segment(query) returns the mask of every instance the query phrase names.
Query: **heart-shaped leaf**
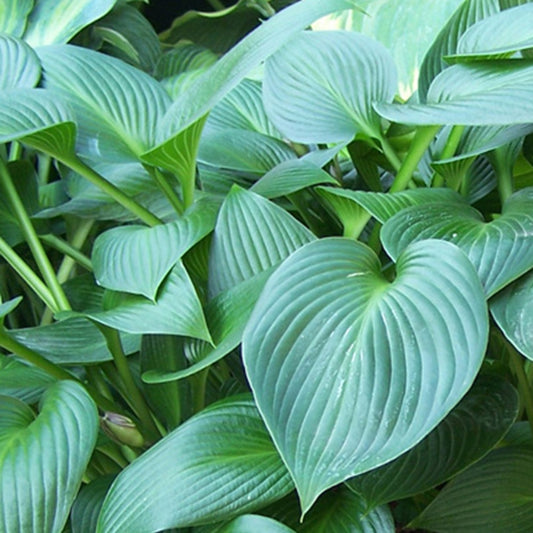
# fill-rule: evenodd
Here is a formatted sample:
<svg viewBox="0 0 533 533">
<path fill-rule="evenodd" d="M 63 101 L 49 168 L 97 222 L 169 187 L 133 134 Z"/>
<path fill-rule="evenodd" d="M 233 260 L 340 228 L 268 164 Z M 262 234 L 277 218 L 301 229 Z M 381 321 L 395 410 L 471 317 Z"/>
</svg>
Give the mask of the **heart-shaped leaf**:
<svg viewBox="0 0 533 533">
<path fill-rule="evenodd" d="M 391 284 L 380 274 L 381 266 L 375 254 L 363 244 L 346 239 L 330 238 L 311 243 L 291 255 L 269 279 L 245 330 L 242 349 L 246 371 L 258 406 L 276 445 L 294 479 L 305 513 L 323 491 L 348 478 L 380 466 L 410 449 L 429 433 L 459 401 L 472 384 L 483 358 L 488 335 L 488 320 L 484 294 L 477 275 L 468 259 L 457 247 L 441 241 L 424 241 L 407 248 L 397 262 L 397 277 Z"/>
<path fill-rule="evenodd" d="M 41 73 L 41 66 L 37 55 L 27 44 L 20 40 L 10 36 L 0 34 L 0 57 L 2 57 L 2 62 L 0 65 L 0 90 L 6 90 L 14 88 L 33 88 L 38 83 Z"/>
<path fill-rule="evenodd" d="M 350 140 L 359 132 L 372 137 L 381 137 L 380 119 L 372 107 L 373 102 L 391 102 L 396 92 L 397 82 L 394 62 L 383 45 L 365 36 L 352 32 L 304 32 L 291 40 L 288 44 L 269 59 L 266 64 L 263 90 L 265 106 L 269 117 L 277 128 L 291 140 L 306 143 L 326 143 Z"/>
<path fill-rule="evenodd" d="M 222 205 L 213 237 L 212 249 L 209 259 L 209 291 L 212 296 L 229 289 L 265 270 L 276 265 L 301 246 L 315 239 L 314 235 L 305 227 L 284 210 L 275 204 L 256 194 L 234 186 Z"/>
<path fill-rule="evenodd" d="M 454 204 L 435 203 L 407 208 L 388 220 L 382 229 L 381 235 L 383 244 L 388 254 L 394 259 L 411 242 L 434 238 L 448 240 L 460 247 L 468 256 L 476 268 L 488 296 L 492 295 L 509 283 L 533 267 L 533 188 L 521 190 L 510 197 L 506 202 L 500 217 L 489 223 L 485 223 L 481 214 L 471 207 Z"/>
<path fill-rule="evenodd" d="M 519 351 L 528 359 L 533 360 L 533 272 L 529 272 L 493 298 L 490 303 L 490 309 L 494 319 L 507 338 L 515 347 Z"/>
<path fill-rule="evenodd" d="M 92 262 L 96 278 L 99 284 L 109 289 L 143 295 L 154 301 L 160 285 L 167 274 L 184 253 L 205 236 L 214 228 L 218 206 L 211 202 L 197 202 L 178 221 L 150 228 L 145 226 L 131 225 L 116 227 L 103 233 L 96 239 L 92 252 Z"/>
<path fill-rule="evenodd" d="M 251 398 L 242 396 L 219 402 L 202 411 L 165 437 L 122 472 L 112 486 L 102 508 L 97 531 L 101 533 L 110 533 L 126 531 L 133 533 L 148 533 L 174 527 L 186 527 L 197 524 L 226 520 L 240 514 L 253 511 L 281 498 L 293 489 L 290 477 L 273 445 Z"/>
<path fill-rule="evenodd" d="M 347 481 L 347 485 L 356 492 L 362 495 L 370 508 L 385 503 L 402 499 L 428 490 L 443 483 L 488 453 L 509 430 L 518 414 L 518 396 L 515 389 L 501 378 L 485 376 L 477 380 L 467 395 L 431 433 L 417 445 L 406 453 L 390 463 Z"/>
<path fill-rule="evenodd" d="M 98 418 L 95 404 L 82 386 L 72 381 L 61 381 L 50 387 L 43 397 L 39 415 L 33 422 L 30 417 L 31 410 L 23 403 L 3 396 L 0 400 L 1 412 L 6 403 L 11 405 L 11 423 L 5 424 L 5 417 L 0 432 L 3 437 L 0 447 L 0 509 L 3 532 L 26 531 L 62 531 L 95 445 L 98 429 Z"/>
<path fill-rule="evenodd" d="M 533 474 L 533 449 L 526 447 L 511 447 L 496 449 L 481 461 L 462 473 L 446 486 L 425 510 L 409 526 L 416 528 L 421 528 L 442 533 L 455 533 L 459 531 L 467 531 L 471 533 L 522 533 L 530 528 L 533 518 L 533 492 L 531 481 Z"/>
<path fill-rule="evenodd" d="M 25 29 L 27 21 L 27 17 L 33 8 L 34 0 L 4 0 L 0 6 L 0 33 L 8 34 L 17 37 L 21 37 Z"/>
</svg>

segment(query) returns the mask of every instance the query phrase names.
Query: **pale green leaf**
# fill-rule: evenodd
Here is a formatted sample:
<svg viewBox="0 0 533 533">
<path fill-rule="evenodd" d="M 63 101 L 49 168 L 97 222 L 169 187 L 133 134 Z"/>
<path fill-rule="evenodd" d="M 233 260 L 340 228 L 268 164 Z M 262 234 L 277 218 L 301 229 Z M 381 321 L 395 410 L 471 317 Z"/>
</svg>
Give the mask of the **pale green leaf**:
<svg viewBox="0 0 533 533">
<path fill-rule="evenodd" d="M 42 532 L 61 532 L 66 521 L 71 505 L 77 493 L 96 442 L 98 427 L 98 418 L 95 404 L 82 386 L 72 381 L 61 381 L 50 387 L 43 397 L 38 417 L 32 422 L 26 414 L 27 423 L 24 427 L 19 423 L 14 427 L 9 439 L 3 441 L 0 451 L 0 531 L 4 533 L 37 531 Z M 29 414 L 26 406 L 17 409 Z"/>
<path fill-rule="evenodd" d="M 407 208 L 388 220 L 382 229 L 381 236 L 383 244 L 388 254 L 394 259 L 410 242 L 436 238 L 453 242 L 465 252 L 476 268 L 488 296 L 492 295 L 533 267 L 533 188 L 520 190 L 510 197 L 504 205 L 501 216 L 491 222 L 485 222 L 481 213 L 471 207 L 458 204 L 435 203 Z"/>
<path fill-rule="evenodd" d="M 212 529 L 210 533 L 256 533 L 260 531 L 262 533 L 294 533 L 294 530 L 270 518 L 258 515 L 243 515 L 228 523 L 221 527 Z"/>
<path fill-rule="evenodd" d="M 92 252 L 92 261 L 96 279 L 100 285 L 109 289 L 143 295 L 150 299 L 155 300 L 157 292 L 164 278 L 185 252 L 214 229 L 218 206 L 210 202 L 197 202 L 180 218 L 174 222 L 150 228 L 136 225 L 119 226 L 102 233 L 95 241 Z"/>
<path fill-rule="evenodd" d="M 222 205 L 215 229 L 209 261 L 209 292 L 213 296 L 231 288 L 261 272 L 275 266 L 301 246 L 315 239 L 312 233 L 283 209 L 271 202 L 256 194 L 234 186 Z"/>
<path fill-rule="evenodd" d="M 375 102 L 391 102 L 397 89 L 397 82 L 394 63 L 388 51 L 379 43 L 365 36 L 350 32 L 304 32 L 294 38 L 267 61 L 263 88 L 265 107 L 269 117 L 277 128 L 291 140 L 306 143 L 326 143 L 350 140 L 358 133 L 379 138 L 381 134 L 380 118 L 371 106 Z"/>
<path fill-rule="evenodd" d="M 514 388 L 501 378 L 495 376 L 479 378 L 466 396 L 428 436 L 405 454 L 385 465 L 347 481 L 347 485 L 356 492 L 362 495 L 370 508 L 385 503 L 402 499 L 428 490 L 443 483 L 485 455 L 498 443 L 511 427 L 518 413 L 518 396 Z"/>
<path fill-rule="evenodd" d="M 172 48 L 164 53 L 159 59 L 154 70 L 154 76 L 160 80 L 188 72 L 206 69 L 217 61 L 217 56 L 209 50 L 205 48 L 189 42 L 179 42 Z"/>
<path fill-rule="evenodd" d="M 383 277 L 377 256 L 365 245 L 348 239 L 328 238 L 311 243 L 293 253 L 269 279 L 245 330 L 242 349 L 246 371 L 256 402 L 276 445 L 296 484 L 303 512 L 307 512 L 321 493 L 348 478 L 380 466 L 407 451 L 434 429 L 470 388 L 483 359 L 488 335 L 488 317 L 482 286 L 468 258 L 455 245 L 435 240 L 417 243 L 405 250 L 396 265 L 396 279 L 391 284 Z"/>
<path fill-rule="evenodd" d="M 65 44 L 77 33 L 82 29 L 103 16 L 111 10 L 117 0 L 78 0 L 74 1 L 68 0 L 36 0 L 34 8 L 28 17 L 26 29 L 24 33 L 24 40 L 34 47 L 52 44 Z"/>
<path fill-rule="evenodd" d="M 266 431 L 252 400 L 247 395 L 220 402 L 202 411 L 165 437 L 128 467 L 117 477 L 104 503 L 97 528 L 98 533 L 111 533 L 127 531 L 131 533 L 149 533 L 173 527 L 182 527 L 225 520 L 257 509 L 281 498 L 294 488 L 290 478 Z"/>
<path fill-rule="evenodd" d="M 3 33 L 18 37 L 22 36 L 26 27 L 27 18 L 34 5 L 34 0 L 3 0 L 0 4 L 0 33 Z"/>
<path fill-rule="evenodd" d="M 38 56 L 27 44 L 20 40 L 10 36 L 0 34 L 0 56 L 2 59 L 0 66 L 0 90 L 6 90 L 14 88 L 33 88 L 38 83 L 41 73 L 41 68 Z"/>
<path fill-rule="evenodd" d="M 437 497 L 410 525 L 441 533 L 455 533 L 462 531 L 474 533 L 522 533 L 529 530 L 533 521 L 533 491 L 531 481 L 533 474 L 533 449 L 526 447 L 504 447 L 494 451 L 481 461 L 459 475 L 442 490 Z"/>
<path fill-rule="evenodd" d="M 493 298 L 490 303 L 490 309 L 494 319 L 507 338 L 515 347 L 519 351 L 528 359 L 533 360 L 533 272 L 530 272 L 519 279 Z"/>
</svg>

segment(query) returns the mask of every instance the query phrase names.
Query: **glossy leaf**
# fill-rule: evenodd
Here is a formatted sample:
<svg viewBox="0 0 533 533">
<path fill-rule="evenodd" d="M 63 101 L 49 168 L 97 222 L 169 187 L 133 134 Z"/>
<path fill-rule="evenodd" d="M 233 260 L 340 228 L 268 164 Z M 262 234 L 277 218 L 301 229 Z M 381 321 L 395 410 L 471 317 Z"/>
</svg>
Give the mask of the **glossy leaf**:
<svg viewBox="0 0 533 533">
<path fill-rule="evenodd" d="M 4 0 L 0 6 L 0 33 L 8 34 L 17 37 L 21 37 L 25 30 L 27 18 L 34 5 L 34 0 Z"/>
<path fill-rule="evenodd" d="M 357 493 L 362 495 L 370 508 L 389 502 L 399 500 L 428 490 L 443 483 L 488 453 L 498 443 L 511 427 L 518 413 L 518 395 L 512 386 L 499 377 L 480 377 L 465 397 L 435 429 L 423 440 L 405 454 L 387 464 L 348 481 L 347 485 Z"/>
<path fill-rule="evenodd" d="M 0 531 L 7 533 L 15 531 L 61 531 L 67 519 L 70 507 L 77 493 L 95 444 L 98 430 L 98 420 L 96 407 L 82 385 L 69 381 L 60 381 L 51 387 L 43 397 L 39 416 L 31 422 L 26 404 L 19 403 L 18 413 L 25 412 L 26 425 L 21 425 L 22 418 L 12 425 L 9 437 L 4 439 L 0 448 L 0 508 L 2 519 Z M 17 400 L 7 399 L 11 403 Z"/>
<path fill-rule="evenodd" d="M 533 121 L 533 90 L 533 63 L 525 60 L 521 61 L 508 60 L 499 62 L 481 61 L 455 65 L 441 72 L 433 81 L 427 92 L 427 104 L 398 104 L 376 103 L 374 107 L 379 114 L 391 121 L 407 124 L 420 125 L 508 125 L 529 123 Z"/>
<path fill-rule="evenodd" d="M 228 399 L 207 408 L 183 424 L 164 438 L 123 471 L 114 482 L 102 508 L 97 531 L 108 533 L 123 531 L 139 533 L 225 520 L 252 511 L 281 498 L 293 489 L 291 480 L 266 431 L 252 400 L 247 395 Z"/>
<path fill-rule="evenodd" d="M 351 32 L 304 32 L 294 38 L 283 48 L 269 59 L 266 64 L 263 90 L 265 106 L 269 117 L 277 128 L 291 140 L 306 143 L 326 143 L 350 140 L 358 133 L 380 138 L 381 132 L 380 119 L 372 107 L 373 102 L 391 102 L 396 91 L 397 83 L 394 62 L 386 49 L 380 44 L 367 37 Z"/>
<path fill-rule="evenodd" d="M 61 44 L 66 43 L 77 33 L 86 26 L 103 16 L 112 9 L 117 0 L 77 0 L 73 3 L 69 0 L 37 0 L 28 18 L 26 30 L 24 34 L 24 40 L 34 47 L 52 44 Z"/>
<path fill-rule="evenodd" d="M 309 230 L 281 208 L 258 195 L 234 186 L 221 208 L 214 234 L 209 262 L 209 292 L 213 296 L 231 288 L 261 272 L 275 266 L 302 245 L 316 239 Z"/>
<path fill-rule="evenodd" d="M 262 533 L 294 533 L 294 530 L 270 518 L 258 515 L 249 515 L 243 515 L 220 527 L 209 529 L 210 533 L 255 533 L 260 531 Z"/>
<path fill-rule="evenodd" d="M 494 319 L 507 338 L 515 347 L 519 351 L 528 359 L 533 360 L 533 272 L 530 272 L 519 279 L 493 298 L 490 303 L 490 309 Z"/>
<path fill-rule="evenodd" d="M 525 189 L 512 195 L 504 205 L 501 216 L 489 223 L 484 222 L 482 215 L 476 210 L 467 206 L 437 203 L 407 208 L 389 220 L 382 229 L 382 242 L 388 254 L 395 259 L 409 242 L 435 238 L 447 240 L 459 246 L 468 256 L 476 268 L 485 289 L 486 294 L 490 296 L 533 267 L 533 250 L 531 246 L 533 239 L 533 189 Z"/>
<path fill-rule="evenodd" d="M 4 35 L 0 34 L 0 55 L 2 59 L 0 66 L 0 90 L 7 90 L 15 88 L 33 88 L 38 83 L 41 73 L 41 68 L 39 60 L 34 51 L 24 42 L 8 35 Z"/>
<path fill-rule="evenodd" d="M 481 461 L 459 475 L 442 490 L 436 498 L 410 525 L 442 533 L 454 533 L 458 531 L 502 533 L 521 533 L 528 530 L 533 519 L 533 494 L 530 480 L 533 475 L 533 449 L 526 447 L 504 447 L 494 451 Z"/>
<path fill-rule="evenodd" d="M 392 285 L 383 277 L 378 259 L 367 246 L 348 239 L 330 238 L 311 243 L 291 255 L 269 279 L 246 328 L 243 341 L 243 355 L 246 370 L 257 404 L 276 445 L 295 480 L 303 511 L 307 512 L 321 492 L 348 478 L 372 469 L 397 457 L 419 442 L 444 418 L 469 389 L 482 361 L 487 340 L 488 324 L 484 294 L 476 273 L 466 256 L 455 246 L 440 241 L 426 241 L 407 248 L 397 262 L 397 276 Z"/>
<path fill-rule="evenodd" d="M 100 510 L 107 492 L 113 480 L 113 476 L 104 476 L 96 479 L 81 489 L 72 507 L 71 514 L 71 525 L 72 533 L 86 533 L 96 531 L 97 522 Z"/>
<path fill-rule="evenodd" d="M 141 296 L 122 293 L 108 294 L 110 308 L 104 311 L 84 313 L 87 317 L 107 326 L 132 334 L 164 334 L 183 335 L 201 339 L 212 342 L 199 299 L 191 280 L 181 261 L 178 261 L 170 272 L 161 288 L 157 300 L 153 302 Z"/>
<path fill-rule="evenodd" d="M 109 289 L 143 295 L 150 299 L 155 300 L 157 292 L 164 278 L 185 252 L 209 233 L 214 228 L 218 205 L 208 202 L 200 202 L 192 206 L 185 215 L 174 222 L 150 228 L 145 226 L 131 225 L 115 227 L 102 234 L 96 239 L 92 253 L 92 260 L 95 276 L 99 284 Z"/>
</svg>

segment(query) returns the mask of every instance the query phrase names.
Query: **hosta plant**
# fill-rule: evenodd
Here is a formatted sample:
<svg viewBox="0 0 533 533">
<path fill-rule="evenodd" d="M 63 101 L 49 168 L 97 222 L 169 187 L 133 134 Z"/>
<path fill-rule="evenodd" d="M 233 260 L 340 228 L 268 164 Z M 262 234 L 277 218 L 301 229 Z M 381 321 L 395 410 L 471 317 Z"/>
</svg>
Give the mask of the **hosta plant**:
<svg viewBox="0 0 533 533">
<path fill-rule="evenodd" d="M 533 3 L 516 0 L 448 0 L 423 9 L 414 1 L 325 0 L 211 2 L 213 12 L 185 12 L 158 36 L 138 5 L 120 1 L 7 0 L 0 13 L 0 533 L 54 532 L 147 533 L 166 530 L 198 533 L 377 532 L 409 531 L 519 533 L 532 529 L 533 502 Z"/>
</svg>

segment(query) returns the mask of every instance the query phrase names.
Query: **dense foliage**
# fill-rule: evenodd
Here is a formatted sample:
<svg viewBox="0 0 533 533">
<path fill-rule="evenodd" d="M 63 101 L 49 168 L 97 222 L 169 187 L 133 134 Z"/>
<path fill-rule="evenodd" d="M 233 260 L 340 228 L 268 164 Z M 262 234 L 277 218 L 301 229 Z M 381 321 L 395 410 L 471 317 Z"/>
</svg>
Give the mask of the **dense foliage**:
<svg viewBox="0 0 533 533">
<path fill-rule="evenodd" d="M 147 533 L 166 530 L 200 533 L 377 532 L 401 531 L 520 533 L 531 530 L 533 509 L 533 3 L 519 0 L 447 0 L 423 9 L 413 0 L 241 0 L 229 7 L 212 0 L 210 13 L 190 11 L 178 17 L 158 36 L 143 14 L 143 6 L 116 0 L 4 0 L 0 14 L 0 532 Z"/>
</svg>

